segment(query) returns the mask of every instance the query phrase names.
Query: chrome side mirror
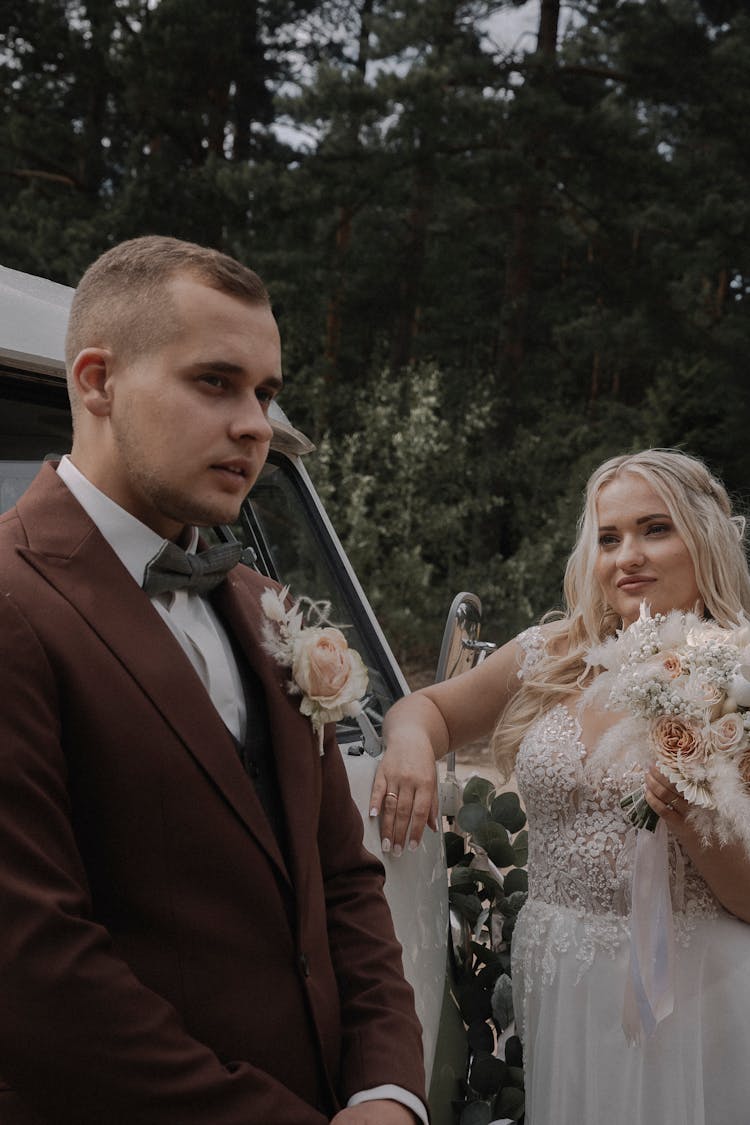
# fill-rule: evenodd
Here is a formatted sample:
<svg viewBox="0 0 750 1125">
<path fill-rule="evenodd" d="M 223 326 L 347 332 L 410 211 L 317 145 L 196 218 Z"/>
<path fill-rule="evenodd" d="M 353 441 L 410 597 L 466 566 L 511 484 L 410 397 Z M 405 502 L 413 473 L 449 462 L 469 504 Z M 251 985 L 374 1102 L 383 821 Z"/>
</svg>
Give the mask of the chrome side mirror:
<svg viewBox="0 0 750 1125">
<path fill-rule="evenodd" d="M 461 592 L 454 598 L 446 621 L 436 674 L 436 681 L 441 682 L 467 671 L 483 661 L 497 646 L 492 643 L 479 641 L 482 611 L 480 599 L 473 593 Z M 455 770 L 455 752 L 446 755 L 446 775 L 440 783 L 440 803 L 441 813 L 452 827 L 462 803 L 463 784 L 458 780 Z M 470 925 L 452 907 L 449 912 L 452 948 L 455 956 L 463 963 L 470 963 L 472 934 Z"/>
<path fill-rule="evenodd" d="M 454 599 L 446 621 L 436 673 L 436 683 L 449 679 L 481 663 L 497 646 L 490 642 L 480 642 L 479 637 L 481 622 L 481 602 L 477 595 L 469 592 L 461 592 Z"/>
<path fill-rule="evenodd" d="M 446 621 L 436 674 L 436 681 L 441 682 L 467 671 L 484 660 L 498 646 L 491 642 L 479 641 L 481 622 L 481 602 L 478 596 L 469 592 L 461 592 L 454 598 Z M 455 752 L 446 755 L 446 775 L 441 785 L 441 804 L 442 814 L 450 818 L 455 817 L 461 804 L 461 786 L 455 775 Z"/>
</svg>

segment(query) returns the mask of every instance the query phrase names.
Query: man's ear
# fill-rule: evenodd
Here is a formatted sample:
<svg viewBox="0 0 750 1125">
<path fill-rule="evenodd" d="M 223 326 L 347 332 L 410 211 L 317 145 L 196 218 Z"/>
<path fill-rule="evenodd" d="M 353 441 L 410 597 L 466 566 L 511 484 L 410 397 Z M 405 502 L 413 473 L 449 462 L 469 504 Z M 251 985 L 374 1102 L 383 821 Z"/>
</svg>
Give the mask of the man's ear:
<svg viewBox="0 0 750 1125">
<path fill-rule="evenodd" d="M 91 347 L 81 351 L 72 364 L 71 375 L 79 401 L 86 410 L 98 417 L 108 416 L 111 410 L 112 394 L 111 383 L 112 379 L 113 357 L 111 352 L 105 348 Z"/>
</svg>

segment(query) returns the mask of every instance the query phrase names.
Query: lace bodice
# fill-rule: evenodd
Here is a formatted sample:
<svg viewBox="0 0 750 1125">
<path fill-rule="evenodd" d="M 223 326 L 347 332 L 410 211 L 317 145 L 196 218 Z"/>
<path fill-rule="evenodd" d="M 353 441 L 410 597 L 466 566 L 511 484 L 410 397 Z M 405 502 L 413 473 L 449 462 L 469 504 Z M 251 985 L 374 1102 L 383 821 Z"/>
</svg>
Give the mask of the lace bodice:
<svg viewBox="0 0 750 1125">
<path fill-rule="evenodd" d="M 620 798 L 643 783 L 644 770 L 637 761 L 627 760 L 606 766 L 589 759 L 580 739 L 579 723 L 562 703 L 545 714 L 532 726 L 523 741 L 516 764 L 516 776 L 529 821 L 529 867 L 531 896 L 566 906 L 583 906 L 594 913 L 611 912 L 622 914 L 628 913 L 632 845 L 635 837 L 619 804 Z M 606 733 L 625 745 L 629 719 Z"/>
<path fill-rule="evenodd" d="M 529 820 L 529 901 L 544 913 L 544 906 L 569 908 L 591 918 L 600 943 L 618 942 L 626 931 L 630 905 L 630 889 L 636 835 L 618 801 L 642 784 L 648 759 L 644 721 L 627 716 L 610 727 L 591 749 L 582 744 L 580 723 L 567 705 L 560 704 L 545 713 L 530 727 L 521 744 L 516 764 L 516 777 Z M 669 849 L 673 908 L 678 939 L 687 936 L 692 919 L 716 915 L 716 900 L 676 840 L 671 837 Z M 520 637 L 526 658 L 518 675 L 522 677 L 541 655 L 544 641 L 540 630 L 535 627 Z"/>
</svg>

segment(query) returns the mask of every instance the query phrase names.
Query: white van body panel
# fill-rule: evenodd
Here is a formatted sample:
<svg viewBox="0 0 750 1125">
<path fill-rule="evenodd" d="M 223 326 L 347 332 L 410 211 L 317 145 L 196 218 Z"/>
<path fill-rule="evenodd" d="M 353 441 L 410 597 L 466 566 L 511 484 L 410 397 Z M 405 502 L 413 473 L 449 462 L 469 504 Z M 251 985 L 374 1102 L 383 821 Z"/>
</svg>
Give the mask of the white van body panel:
<svg viewBox="0 0 750 1125">
<path fill-rule="evenodd" d="M 0 266 L 0 361 L 44 374 L 64 374 L 64 339 L 73 290 L 66 286 Z"/>
</svg>

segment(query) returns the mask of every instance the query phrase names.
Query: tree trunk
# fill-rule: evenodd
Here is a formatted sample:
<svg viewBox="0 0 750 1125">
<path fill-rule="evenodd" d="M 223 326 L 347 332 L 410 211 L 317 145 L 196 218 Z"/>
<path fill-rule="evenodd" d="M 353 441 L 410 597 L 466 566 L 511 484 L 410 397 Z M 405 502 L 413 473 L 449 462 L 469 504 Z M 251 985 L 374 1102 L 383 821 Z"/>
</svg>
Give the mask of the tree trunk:
<svg viewBox="0 0 750 1125">
<path fill-rule="evenodd" d="M 325 367 L 324 381 L 331 387 L 335 384 L 342 330 L 342 312 L 347 275 L 347 257 L 350 244 L 355 209 L 349 201 L 340 204 L 335 236 L 334 265 L 333 269 L 335 280 L 333 289 L 328 298 L 326 314 Z M 358 49 L 355 68 L 364 81 L 369 53 L 369 28 L 374 0 L 364 0 L 360 13 L 360 29 L 358 39 Z M 355 124 L 351 129 L 350 141 L 354 149 L 357 145 L 357 133 Z"/>
<path fill-rule="evenodd" d="M 411 206 L 407 222 L 405 249 L 399 283 L 399 304 L 391 351 L 391 369 L 397 372 L 411 361 L 414 341 L 417 333 L 419 296 L 426 257 L 428 228 L 432 209 L 435 181 L 435 166 L 433 154 L 428 152 L 418 156 L 413 173 Z"/>
<path fill-rule="evenodd" d="M 526 183 L 522 183 L 513 214 L 512 233 L 506 267 L 501 321 L 503 340 L 500 352 L 500 376 L 508 383 L 512 400 L 517 397 L 524 358 L 529 302 L 532 287 L 539 214 L 542 201 L 539 180 L 546 164 L 545 151 L 549 138 L 543 124 L 529 140 L 528 150 L 533 159 L 533 170 Z M 536 85 L 548 82 L 549 71 L 556 61 L 560 0 L 542 0 L 536 56 L 537 65 L 528 80 Z"/>
</svg>

